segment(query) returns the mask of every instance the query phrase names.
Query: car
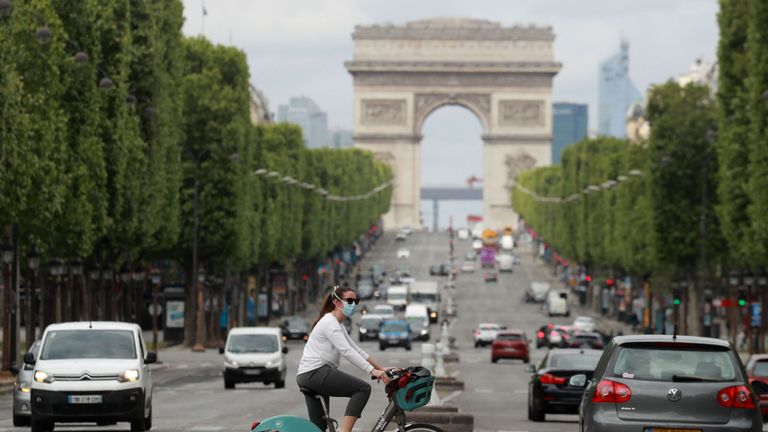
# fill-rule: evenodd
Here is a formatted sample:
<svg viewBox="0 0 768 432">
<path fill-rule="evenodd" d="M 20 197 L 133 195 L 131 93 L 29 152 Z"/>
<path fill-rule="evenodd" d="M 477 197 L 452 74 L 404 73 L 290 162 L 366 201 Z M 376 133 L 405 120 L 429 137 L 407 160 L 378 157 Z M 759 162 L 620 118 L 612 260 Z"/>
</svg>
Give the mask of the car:
<svg viewBox="0 0 768 432">
<path fill-rule="evenodd" d="M 537 332 L 537 348 L 545 347 L 549 348 L 562 347 L 567 347 L 570 336 L 569 331 L 571 330 L 567 326 L 563 326 L 552 324 L 548 324 L 541 327 Z"/>
<path fill-rule="evenodd" d="M 284 341 L 291 340 L 302 340 L 306 342 L 308 340 L 308 336 L 310 332 L 310 325 L 306 319 L 296 316 L 284 320 L 281 326 L 282 338 Z"/>
<path fill-rule="evenodd" d="M 472 249 L 476 251 L 482 249 L 483 245 L 483 244 L 482 240 L 478 239 L 477 239 L 472 242 Z"/>
<path fill-rule="evenodd" d="M 568 342 L 568 346 L 575 348 L 588 348 L 602 350 L 604 347 L 603 337 L 597 332 L 588 332 L 576 330 L 570 335 Z"/>
<path fill-rule="evenodd" d="M 407 239 L 408 235 L 409 234 L 403 231 L 401 231 L 397 233 L 395 239 L 397 241 L 404 241 Z"/>
<path fill-rule="evenodd" d="M 528 303 L 543 303 L 546 299 L 547 294 L 550 290 L 550 286 L 549 282 L 532 281 L 529 286 L 524 293 L 524 301 Z"/>
<path fill-rule="evenodd" d="M 454 269 L 452 264 L 448 263 L 442 263 L 440 267 L 440 275 L 443 276 L 449 276 L 453 273 Z"/>
<path fill-rule="evenodd" d="M 362 300 L 367 300 L 373 298 L 375 289 L 372 280 L 369 278 L 363 278 L 357 282 L 357 287 L 356 289 L 358 297 Z"/>
<path fill-rule="evenodd" d="M 426 341 L 430 341 L 430 328 L 429 324 L 422 321 L 415 322 L 411 322 L 411 320 L 408 320 L 411 326 L 411 332 L 413 340 Z"/>
<path fill-rule="evenodd" d="M 594 332 L 596 328 L 596 323 L 595 319 L 589 316 L 579 316 L 574 319 L 572 326 L 575 330 L 590 332 Z"/>
<path fill-rule="evenodd" d="M 230 330 L 224 347 L 219 348 L 219 353 L 224 355 L 224 365 L 223 376 L 225 389 L 233 389 L 237 383 L 260 382 L 266 384 L 274 384 L 276 388 L 284 388 L 287 370 L 286 355 L 288 351 L 281 338 L 281 329 L 274 327 L 237 327 Z"/>
<path fill-rule="evenodd" d="M 158 360 L 156 353 L 147 351 L 141 329 L 136 323 L 86 321 L 58 323 L 47 326 L 41 339 L 39 355 L 27 351 L 24 357 L 24 363 L 34 366 L 31 390 L 31 431 L 36 432 L 53 430 L 54 423 L 74 423 L 95 422 L 102 425 L 120 422 L 129 422 L 131 431 L 144 431 L 152 428 L 153 381 L 150 365 Z"/>
<path fill-rule="evenodd" d="M 577 414 L 584 388 L 570 385 L 568 381 L 572 376 L 581 375 L 590 380 L 602 354 L 602 351 L 583 349 L 555 349 L 548 352 L 538 366 L 530 365 L 526 367 L 526 371 L 532 374 L 528 384 L 528 419 L 535 422 L 545 421 L 547 413 L 568 414 Z"/>
<path fill-rule="evenodd" d="M 496 261 L 500 272 L 513 272 L 513 259 L 511 255 L 507 254 L 501 254 L 496 257 Z"/>
<path fill-rule="evenodd" d="M 397 258 L 400 259 L 407 259 L 410 257 L 410 253 L 409 249 L 405 248 L 399 248 L 397 251 Z"/>
<path fill-rule="evenodd" d="M 412 329 L 406 320 L 384 320 L 381 325 L 379 332 L 379 349 L 383 351 L 390 347 L 404 347 L 407 351 L 411 351 Z"/>
<path fill-rule="evenodd" d="M 523 331 L 519 330 L 504 330 L 498 332 L 492 343 L 491 358 L 492 363 L 496 363 L 501 359 L 520 359 L 526 364 L 530 362 L 529 349 L 529 341 Z"/>
<path fill-rule="evenodd" d="M 570 316 L 570 310 L 567 291 L 552 289 L 547 294 L 544 307 L 547 312 L 548 316 L 561 315 L 566 317 Z"/>
<path fill-rule="evenodd" d="M 429 328 L 431 320 L 430 319 L 429 308 L 424 304 L 411 304 L 406 307 L 404 315 L 406 320 L 411 327 L 412 335 L 413 339 L 428 341 L 430 336 Z M 438 317 L 436 313 L 434 317 Z"/>
<path fill-rule="evenodd" d="M 493 323 L 480 323 L 477 327 L 473 332 L 473 339 L 475 348 L 480 347 L 491 344 L 495 339 L 499 331 L 506 329 L 506 327 L 499 324 Z"/>
<path fill-rule="evenodd" d="M 768 376 L 768 354 L 753 354 L 749 358 L 745 367 L 750 383 L 755 391 L 759 394 L 761 410 L 763 416 L 764 422 L 768 422 L 768 390 Z M 758 387 L 762 387 L 764 391 L 758 391 Z"/>
<path fill-rule="evenodd" d="M 386 276 L 386 272 L 380 264 L 374 264 L 370 269 L 371 274 L 371 278 L 375 286 L 379 287 L 378 286 L 383 283 Z"/>
<path fill-rule="evenodd" d="M 361 342 L 369 340 L 378 340 L 379 329 L 383 319 L 382 315 L 368 314 L 361 317 L 358 330 L 359 340 Z"/>
<path fill-rule="evenodd" d="M 470 238 L 470 234 L 469 229 L 465 228 L 461 228 L 457 230 L 457 238 L 460 240 L 467 240 Z"/>
<path fill-rule="evenodd" d="M 474 273 L 475 269 L 474 263 L 465 261 L 462 265 L 461 268 L 462 273 Z"/>
<path fill-rule="evenodd" d="M 402 232 L 409 236 L 412 234 L 412 227 L 409 225 L 405 225 L 401 228 L 400 232 Z"/>
<path fill-rule="evenodd" d="M 484 282 L 498 282 L 498 273 L 495 271 L 486 271 L 483 276 L 484 278 Z"/>
<path fill-rule="evenodd" d="M 435 264 L 430 266 L 429 274 L 432 276 L 440 275 L 441 269 L 441 265 L 439 264 Z"/>
<path fill-rule="evenodd" d="M 388 285 L 380 284 L 376 289 L 374 292 L 374 299 L 377 300 L 386 300 L 387 296 Z"/>
<path fill-rule="evenodd" d="M 512 261 L 513 265 L 519 265 L 523 262 L 522 261 L 520 257 L 521 256 L 516 255 L 512 255 Z"/>
<path fill-rule="evenodd" d="M 514 239 L 512 235 L 510 234 L 506 234 L 502 235 L 499 243 L 502 249 L 505 250 L 512 250 L 514 247 Z"/>
<path fill-rule="evenodd" d="M 16 376 L 13 391 L 13 404 L 12 419 L 14 427 L 30 426 L 31 416 L 31 403 L 30 394 L 34 368 L 32 364 L 23 363 L 21 367 L 11 366 L 11 372 Z M 40 346 L 40 341 L 34 341 L 27 352 L 31 353 L 37 358 Z"/>
<path fill-rule="evenodd" d="M 478 256 L 476 251 L 474 250 L 469 250 L 465 255 L 465 260 L 468 261 L 476 261 Z"/>
<path fill-rule="evenodd" d="M 399 269 L 394 272 L 394 275 L 390 277 L 390 283 L 393 285 L 400 285 L 405 283 L 405 281 L 411 278 L 411 274 L 409 270 L 405 269 Z"/>
<path fill-rule="evenodd" d="M 371 314 L 379 316 L 383 319 L 386 320 L 394 319 L 395 315 L 395 310 L 393 306 L 386 304 L 380 304 L 374 306 Z"/>
<path fill-rule="evenodd" d="M 597 432 L 657 431 L 661 430 L 736 431 L 762 431 L 762 418 L 758 398 L 750 384 L 738 353 L 728 341 L 711 338 L 671 334 L 673 335 L 635 335 L 614 337 L 608 344 L 591 379 L 586 373 L 570 376 L 567 386 L 583 389 L 579 412 L 580 429 Z"/>
</svg>

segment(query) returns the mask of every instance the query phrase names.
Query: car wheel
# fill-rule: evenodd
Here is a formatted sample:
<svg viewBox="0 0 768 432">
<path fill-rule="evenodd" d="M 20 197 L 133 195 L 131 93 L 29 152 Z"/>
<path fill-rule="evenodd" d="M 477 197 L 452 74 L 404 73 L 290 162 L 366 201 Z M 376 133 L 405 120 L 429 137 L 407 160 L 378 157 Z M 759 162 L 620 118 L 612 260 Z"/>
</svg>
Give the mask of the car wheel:
<svg viewBox="0 0 768 432">
<path fill-rule="evenodd" d="M 275 387 L 276 389 L 280 389 L 285 388 L 285 381 L 284 376 L 283 378 L 276 381 L 275 383 Z"/>
<path fill-rule="evenodd" d="M 498 358 L 493 357 L 491 360 L 492 360 L 492 363 L 496 363 L 498 362 Z"/>
<path fill-rule="evenodd" d="M 475 341 L 474 343 L 474 347 L 477 348 L 480 346 L 479 342 Z"/>
<path fill-rule="evenodd" d="M 410 344 L 409 344 L 405 347 L 406 351 L 411 351 L 412 348 Z"/>
<path fill-rule="evenodd" d="M 143 398 L 141 398 L 139 407 L 140 407 L 134 415 L 130 423 L 130 428 L 131 432 L 145 432 L 145 413 L 143 408 L 144 404 Z"/>
<path fill-rule="evenodd" d="M 152 405 L 150 404 L 149 412 L 149 416 L 145 419 L 144 424 L 144 430 L 147 431 L 151 430 L 152 426 L 152 414 L 153 410 L 152 409 Z"/>
<path fill-rule="evenodd" d="M 545 422 L 545 414 L 542 408 L 537 404 L 535 398 L 534 400 L 532 396 L 531 402 L 529 404 L 529 411 L 528 416 L 531 421 L 538 422 Z"/>
<path fill-rule="evenodd" d="M 231 381 L 225 380 L 224 381 L 224 385 L 225 389 L 234 389 L 235 387 L 235 383 Z"/>
<path fill-rule="evenodd" d="M 379 347 L 380 351 L 385 351 L 386 347 L 384 345 L 380 344 Z"/>
<path fill-rule="evenodd" d="M 359 337 L 359 342 L 363 342 L 364 340 L 362 336 Z"/>
<path fill-rule="evenodd" d="M 26 427 L 30 426 L 31 421 L 30 416 L 25 416 L 14 414 L 13 415 L 13 426 L 16 427 Z"/>
<path fill-rule="evenodd" d="M 37 419 L 33 415 L 30 420 L 31 432 L 48 432 L 54 430 L 54 426 L 53 422 Z"/>
<path fill-rule="evenodd" d="M 531 358 L 527 357 L 523 359 L 523 361 L 525 364 L 529 364 L 530 363 L 530 359 Z"/>
</svg>

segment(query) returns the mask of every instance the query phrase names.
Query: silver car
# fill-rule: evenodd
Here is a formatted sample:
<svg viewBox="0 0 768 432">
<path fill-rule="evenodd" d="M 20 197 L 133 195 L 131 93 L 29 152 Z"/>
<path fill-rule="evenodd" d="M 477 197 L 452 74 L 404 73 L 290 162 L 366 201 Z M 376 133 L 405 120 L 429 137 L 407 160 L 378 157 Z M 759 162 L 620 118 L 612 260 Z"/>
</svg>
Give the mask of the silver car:
<svg viewBox="0 0 768 432">
<path fill-rule="evenodd" d="M 600 432 L 625 432 L 632 431 L 659 432 L 682 431 L 699 432 L 722 431 L 762 431 L 762 419 L 756 394 L 747 380 L 747 375 L 739 357 L 728 342 L 717 339 L 687 336 L 655 335 L 618 336 L 609 343 L 600 359 L 592 380 L 588 382 L 586 375 L 575 375 L 569 379 L 569 386 L 586 386 L 579 409 L 581 431 Z"/>
<path fill-rule="evenodd" d="M 34 366 L 25 363 L 20 368 L 13 366 L 12 371 L 16 376 L 13 395 L 13 425 L 16 427 L 29 426 L 31 417 L 30 395 L 32 378 Z M 37 357 L 39 349 L 39 341 L 35 341 L 28 351 L 32 353 Z"/>
</svg>

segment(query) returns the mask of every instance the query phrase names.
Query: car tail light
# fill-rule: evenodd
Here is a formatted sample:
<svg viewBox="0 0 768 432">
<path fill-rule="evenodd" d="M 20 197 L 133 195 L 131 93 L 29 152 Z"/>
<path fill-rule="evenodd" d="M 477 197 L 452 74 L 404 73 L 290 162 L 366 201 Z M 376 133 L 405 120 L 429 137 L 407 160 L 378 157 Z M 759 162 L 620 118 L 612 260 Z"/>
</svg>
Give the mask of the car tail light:
<svg viewBox="0 0 768 432">
<path fill-rule="evenodd" d="M 717 394 L 717 399 L 720 404 L 721 405 L 728 408 L 738 408 L 755 409 L 756 407 L 755 399 L 751 391 L 745 385 L 741 385 L 737 386 L 733 386 L 722 389 Z"/>
<path fill-rule="evenodd" d="M 631 397 L 631 389 L 626 385 L 619 382 L 608 380 L 601 380 L 597 385 L 594 394 L 592 398 L 592 402 L 599 403 L 624 403 L 629 401 Z"/>
<path fill-rule="evenodd" d="M 254 429 L 260 425 L 260 421 L 257 420 L 257 421 L 252 422 L 251 426 L 249 430 L 253 431 Z"/>
<path fill-rule="evenodd" d="M 554 337 L 558 336 L 558 332 L 553 330 L 553 331 L 550 332 L 550 337 Z"/>
<path fill-rule="evenodd" d="M 550 374 L 544 374 L 540 376 L 540 382 L 543 384 L 552 384 L 561 385 L 565 384 L 567 380 L 566 379 L 565 377 L 560 377 Z"/>
<path fill-rule="evenodd" d="M 545 333 L 542 331 L 538 331 L 537 334 L 537 338 L 541 339 L 545 337 Z"/>
</svg>

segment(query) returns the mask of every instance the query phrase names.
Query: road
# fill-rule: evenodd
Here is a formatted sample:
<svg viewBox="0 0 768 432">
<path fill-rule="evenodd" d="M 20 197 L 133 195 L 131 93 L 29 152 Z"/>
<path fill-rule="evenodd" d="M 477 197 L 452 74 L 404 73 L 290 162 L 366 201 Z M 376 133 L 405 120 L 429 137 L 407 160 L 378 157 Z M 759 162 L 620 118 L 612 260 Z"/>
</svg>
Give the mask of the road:
<svg viewBox="0 0 768 432">
<path fill-rule="evenodd" d="M 462 411 L 474 414 L 476 432 L 529 431 L 576 431 L 577 416 L 548 415 L 546 423 L 534 423 L 527 420 L 526 406 L 528 374 L 524 372 L 522 362 L 501 361 L 497 364 L 491 364 L 489 348 L 473 348 L 472 331 L 479 322 L 495 322 L 525 331 L 531 338 L 538 327 L 550 321 L 566 324 L 572 320 L 564 318 L 547 319 L 537 305 L 524 304 L 520 300 L 523 290 L 531 280 L 544 279 L 545 271 L 526 251 L 518 251 L 524 262 L 511 274 L 502 274 L 498 283 L 483 283 L 481 271 L 458 275 L 456 289 L 443 295 L 453 294 L 459 313 L 452 323 L 452 336 L 456 337 L 460 363 L 451 366 L 465 383 L 465 391 L 446 396 L 448 403 L 458 406 Z M 289 377 L 286 388 L 279 390 L 259 384 L 238 385 L 235 390 L 224 390 L 221 374 L 222 357 L 212 349 L 201 354 L 179 349 L 164 349 L 160 354 L 161 367 L 153 372 L 154 387 L 154 431 L 243 431 L 253 420 L 281 413 L 306 416 L 306 407 L 293 379 L 304 343 L 290 342 L 288 355 Z M 408 268 L 417 280 L 429 278 L 429 265 L 448 261 L 448 234 L 413 233 L 405 242 L 395 242 L 393 233 L 385 235 L 367 256 L 363 268 L 375 263 L 381 264 L 389 271 L 401 268 Z M 415 343 L 411 352 L 393 348 L 380 353 L 376 342 L 365 342 L 360 345 L 382 364 L 389 366 L 420 365 L 421 343 Z M 386 404 L 383 386 L 375 383 L 371 399 L 356 430 L 369 431 Z M 0 431 L 21 430 L 11 427 L 11 395 L 4 394 L 0 396 L 0 411 L 9 415 L 0 417 Z M 126 423 L 108 428 L 89 426 L 62 426 L 55 429 L 73 431 L 128 430 Z M 469 242 L 456 240 L 456 256 L 459 264 L 470 246 Z M 396 259 L 396 249 L 402 246 L 408 247 L 412 253 L 410 259 Z M 345 401 L 332 401 L 332 415 L 341 418 Z M 366 375 L 343 361 L 341 368 L 365 379 Z M 533 346 L 531 361 L 537 363 L 546 352 Z M 438 326 L 432 326 L 433 335 L 439 335 Z M 353 337 L 358 337 L 354 328 Z"/>
</svg>

